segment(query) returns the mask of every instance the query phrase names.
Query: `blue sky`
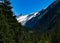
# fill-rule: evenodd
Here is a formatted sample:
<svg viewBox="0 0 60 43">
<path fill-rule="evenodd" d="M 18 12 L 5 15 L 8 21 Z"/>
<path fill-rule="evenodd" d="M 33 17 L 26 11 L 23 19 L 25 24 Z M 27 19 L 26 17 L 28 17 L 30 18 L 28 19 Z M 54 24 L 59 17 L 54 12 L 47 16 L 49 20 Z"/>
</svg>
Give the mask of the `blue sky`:
<svg viewBox="0 0 60 43">
<path fill-rule="evenodd" d="M 17 15 L 22 14 L 20 13 L 24 14 L 28 14 L 39 11 L 44 8 L 45 8 L 51 4 L 54 0 L 11 0 L 11 4 L 13 8 L 13 12 Z"/>
</svg>

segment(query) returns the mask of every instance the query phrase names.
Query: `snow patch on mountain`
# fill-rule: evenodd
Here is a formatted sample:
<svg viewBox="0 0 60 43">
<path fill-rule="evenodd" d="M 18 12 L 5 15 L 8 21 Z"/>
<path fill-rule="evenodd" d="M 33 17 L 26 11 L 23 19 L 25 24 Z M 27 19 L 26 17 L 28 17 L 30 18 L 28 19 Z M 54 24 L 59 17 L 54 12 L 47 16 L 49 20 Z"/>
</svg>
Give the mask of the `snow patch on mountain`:
<svg viewBox="0 0 60 43">
<path fill-rule="evenodd" d="M 28 20 L 32 19 L 34 17 L 39 13 L 37 12 L 35 13 L 31 16 L 30 17 Z"/>
<path fill-rule="evenodd" d="M 26 20 L 26 17 L 29 15 L 25 15 L 21 16 L 17 18 L 18 22 L 21 22 Z"/>
<path fill-rule="evenodd" d="M 36 17 L 36 15 L 40 12 L 35 12 L 37 13 L 32 13 L 34 14 L 30 16 L 28 15 L 23 15 L 18 17 L 17 20 L 17 21 L 23 25 L 25 25 L 26 22 L 34 17 Z"/>
</svg>

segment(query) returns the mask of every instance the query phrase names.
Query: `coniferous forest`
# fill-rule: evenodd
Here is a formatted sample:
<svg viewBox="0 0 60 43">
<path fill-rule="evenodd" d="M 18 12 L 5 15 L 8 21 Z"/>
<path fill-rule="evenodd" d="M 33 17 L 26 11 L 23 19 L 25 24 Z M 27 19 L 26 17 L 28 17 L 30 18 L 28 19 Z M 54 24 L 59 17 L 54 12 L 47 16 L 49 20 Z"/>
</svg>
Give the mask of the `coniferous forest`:
<svg viewBox="0 0 60 43">
<path fill-rule="evenodd" d="M 5 0 L 1 3 L 0 4 L 0 43 L 60 43 L 60 16 L 57 17 L 57 21 L 55 26 L 53 28 L 43 32 L 38 32 L 35 30 L 27 30 L 30 29 L 22 26 L 21 25 L 21 24 L 17 22 L 16 17 L 13 13 L 12 9 L 11 11 L 12 7 L 10 4 L 11 4 L 9 0 Z"/>
</svg>

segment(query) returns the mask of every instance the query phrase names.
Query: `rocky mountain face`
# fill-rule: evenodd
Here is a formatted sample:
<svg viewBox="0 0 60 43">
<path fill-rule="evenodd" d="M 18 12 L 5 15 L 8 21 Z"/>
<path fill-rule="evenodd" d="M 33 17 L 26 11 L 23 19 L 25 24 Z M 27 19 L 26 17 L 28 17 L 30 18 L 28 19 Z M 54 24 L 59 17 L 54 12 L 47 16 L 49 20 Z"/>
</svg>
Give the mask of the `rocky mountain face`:
<svg viewBox="0 0 60 43">
<path fill-rule="evenodd" d="M 51 4 L 47 9 L 40 11 L 38 13 L 33 13 L 33 14 L 29 15 L 26 17 L 27 18 L 25 22 L 24 26 L 28 27 L 27 29 L 31 28 L 30 29 L 34 29 L 34 30 L 30 30 L 28 32 L 24 31 L 28 34 L 26 34 L 28 36 L 26 37 L 28 39 L 28 41 L 26 40 L 27 43 L 30 42 L 30 43 L 60 43 L 60 40 L 59 39 L 60 39 L 60 2 L 58 1 L 57 2 L 56 1 Z M 33 15 L 34 15 L 34 16 Z M 28 18 L 27 17 L 28 17 Z M 30 18 L 30 19 L 29 19 Z M 24 23 L 24 22 L 23 23 Z"/>
<path fill-rule="evenodd" d="M 40 17 L 41 19 L 42 14 L 45 10 L 44 8 L 42 11 L 36 12 L 28 15 L 24 15 L 17 18 L 18 23 L 19 22 L 24 26 L 31 28 L 36 24 L 39 19 Z"/>
</svg>

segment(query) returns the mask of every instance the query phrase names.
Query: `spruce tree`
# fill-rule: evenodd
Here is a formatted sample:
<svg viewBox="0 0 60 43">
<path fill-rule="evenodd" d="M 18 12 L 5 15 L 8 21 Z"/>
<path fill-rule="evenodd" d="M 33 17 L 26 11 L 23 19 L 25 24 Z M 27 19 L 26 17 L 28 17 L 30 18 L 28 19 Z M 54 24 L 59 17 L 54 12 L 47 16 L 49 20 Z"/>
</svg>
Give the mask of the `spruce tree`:
<svg viewBox="0 0 60 43">
<path fill-rule="evenodd" d="M 17 21 L 15 17 L 16 16 L 12 16 L 14 15 L 11 9 L 13 8 L 10 6 L 10 1 L 8 0 L 0 0 L 0 43 L 19 43 L 19 38 L 21 35 L 21 30 L 20 25 Z"/>
</svg>

